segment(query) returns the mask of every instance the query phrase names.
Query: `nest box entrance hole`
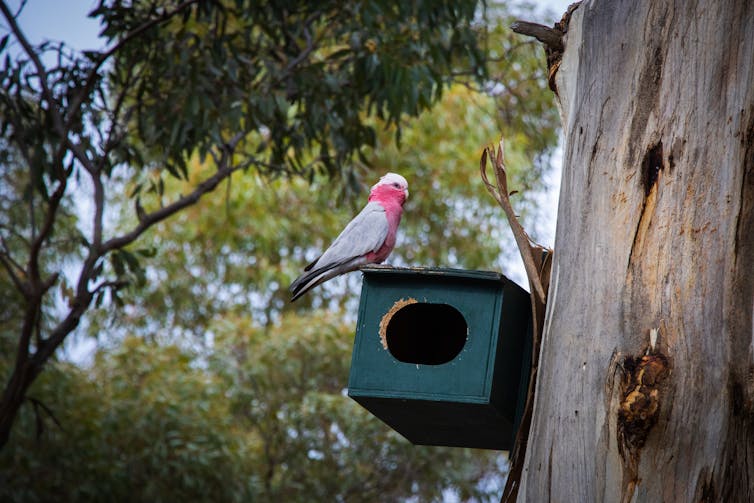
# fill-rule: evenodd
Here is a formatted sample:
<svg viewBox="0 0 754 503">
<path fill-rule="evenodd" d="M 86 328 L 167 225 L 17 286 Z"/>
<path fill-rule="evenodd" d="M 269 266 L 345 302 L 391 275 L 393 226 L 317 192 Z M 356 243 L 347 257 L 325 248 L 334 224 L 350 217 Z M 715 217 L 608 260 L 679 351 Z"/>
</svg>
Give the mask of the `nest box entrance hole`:
<svg viewBox="0 0 754 503">
<path fill-rule="evenodd" d="M 394 313 L 387 324 L 385 342 L 390 353 L 400 362 L 427 365 L 440 365 L 451 361 L 461 352 L 467 340 L 468 328 L 465 318 L 458 310 L 447 304 L 411 303 Z"/>
</svg>

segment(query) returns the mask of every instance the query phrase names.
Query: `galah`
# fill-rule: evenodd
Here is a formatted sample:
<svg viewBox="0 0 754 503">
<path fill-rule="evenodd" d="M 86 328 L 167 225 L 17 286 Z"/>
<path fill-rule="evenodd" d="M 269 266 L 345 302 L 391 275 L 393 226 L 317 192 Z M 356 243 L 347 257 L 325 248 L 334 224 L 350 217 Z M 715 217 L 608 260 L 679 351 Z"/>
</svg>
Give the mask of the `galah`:
<svg viewBox="0 0 754 503">
<path fill-rule="evenodd" d="M 305 268 L 305 272 L 290 285 L 291 303 L 312 288 L 336 276 L 355 270 L 364 265 L 383 262 L 392 251 L 396 241 L 396 236 L 402 213 L 403 205 L 409 194 L 407 181 L 403 176 L 393 173 L 386 173 L 371 189 L 367 204 L 357 216 L 353 218 L 325 252 Z"/>
</svg>

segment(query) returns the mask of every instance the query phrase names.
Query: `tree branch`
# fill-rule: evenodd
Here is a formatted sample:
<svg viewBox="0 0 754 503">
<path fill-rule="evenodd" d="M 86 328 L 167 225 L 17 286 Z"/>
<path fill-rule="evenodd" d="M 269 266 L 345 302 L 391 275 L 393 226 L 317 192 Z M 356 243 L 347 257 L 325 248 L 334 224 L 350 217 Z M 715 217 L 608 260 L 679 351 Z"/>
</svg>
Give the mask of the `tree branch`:
<svg viewBox="0 0 754 503">
<path fill-rule="evenodd" d="M 38 313 L 40 301 L 40 297 L 32 293 L 27 299 L 27 306 L 24 315 L 24 319 L 21 332 L 18 343 L 15 364 L 15 370 L 20 371 L 24 370 L 29 357 L 29 347 L 31 339 Z"/>
<path fill-rule="evenodd" d="M 511 26 L 512 31 L 516 33 L 536 38 L 540 42 L 550 49 L 556 51 L 563 51 L 564 47 L 562 41 L 564 33 L 560 30 L 556 28 L 551 28 L 541 24 L 524 21 L 516 21 Z"/>
<path fill-rule="evenodd" d="M 22 0 L 20 3 L 18 8 L 14 16 L 14 17 L 18 17 L 21 14 L 27 3 L 27 0 Z"/>
<path fill-rule="evenodd" d="M 60 345 L 68 334 L 74 330 L 78 325 L 81 317 L 88 307 L 92 299 L 92 295 L 88 290 L 83 293 L 79 291 L 73 301 L 73 307 L 65 318 L 52 330 L 50 334 L 45 340 L 45 344 L 38 348 L 32 358 L 34 365 L 29 383 L 33 381 L 42 369 L 43 365 Z"/>
<path fill-rule="evenodd" d="M 231 156 L 225 156 L 226 162 L 211 176 L 199 184 L 193 192 L 154 212 L 146 215 L 132 231 L 121 236 L 108 240 L 98 247 L 92 247 L 80 274 L 76 294 L 73 301 L 73 306 L 66 317 L 52 330 L 44 345 L 37 350 L 33 357 L 35 365 L 34 371 L 35 375 L 41 369 L 41 365 L 52 355 L 70 332 L 78 326 L 81 317 L 88 307 L 96 291 L 107 286 L 116 286 L 116 282 L 106 282 L 96 286 L 93 292 L 89 290 L 88 283 L 97 261 L 108 252 L 126 246 L 134 241 L 150 227 L 198 201 L 205 194 L 213 190 L 223 180 L 239 169 L 243 168 L 247 164 L 229 165 L 227 160 Z M 241 138 L 240 133 L 223 148 L 232 150 Z"/>
<path fill-rule="evenodd" d="M 49 108 L 55 127 L 63 142 L 67 144 L 78 161 L 91 173 L 96 172 L 96 167 L 79 145 L 71 140 L 67 133 L 70 127 L 70 123 L 78 112 L 84 100 L 94 86 L 95 78 L 101 66 L 124 45 L 150 28 L 172 17 L 189 6 L 198 2 L 198 0 L 186 0 L 174 9 L 162 15 L 143 24 L 130 32 L 104 53 L 100 57 L 90 70 L 85 80 L 86 83 L 74 97 L 68 109 L 68 116 L 65 122 L 55 102 L 54 96 L 46 80 L 46 71 L 40 59 L 16 22 L 15 18 L 4 1 L 0 2 L 0 10 L 9 22 L 12 31 L 36 68 L 44 100 L 48 102 Z"/>
<path fill-rule="evenodd" d="M 97 167 L 98 171 L 102 171 L 110 153 L 122 140 L 125 135 L 125 129 L 119 132 L 121 114 L 125 101 L 127 95 L 127 91 L 130 87 L 134 79 L 134 67 L 128 68 L 128 74 L 115 101 L 115 105 L 108 111 L 110 116 L 110 123 L 106 137 L 102 146 L 102 153 Z M 125 113 L 124 122 L 126 125 L 129 119 L 132 109 L 127 108 Z M 143 72 L 142 68 L 139 72 L 139 74 Z M 104 98 L 103 102 L 108 102 Z"/>
<path fill-rule="evenodd" d="M 136 227 L 131 231 L 121 236 L 108 240 L 102 244 L 101 249 L 103 254 L 112 250 L 121 248 L 131 243 L 135 240 L 146 230 L 153 225 L 169 217 L 179 211 L 189 206 L 194 204 L 205 194 L 215 189 L 220 182 L 235 171 L 242 167 L 240 164 L 233 166 L 226 166 L 220 169 L 213 175 L 199 184 L 193 192 L 185 196 L 180 197 L 178 200 L 151 213 L 145 214 Z"/>
<path fill-rule="evenodd" d="M 285 71 L 285 75 L 289 75 L 292 70 L 312 53 L 318 43 L 313 41 L 311 34 L 309 30 L 309 25 L 313 18 L 314 14 L 305 22 L 307 23 L 304 29 L 304 34 L 307 45 L 305 49 L 296 57 L 287 64 Z"/>
<path fill-rule="evenodd" d="M 27 271 L 33 284 L 38 284 L 40 278 L 39 267 L 39 256 L 43 244 L 52 230 L 56 217 L 57 210 L 66 190 L 67 185 L 65 180 L 61 180 L 51 196 L 50 196 L 44 221 L 39 233 L 31 244 L 28 264 L 29 270 Z"/>
<path fill-rule="evenodd" d="M 93 246 L 95 250 L 99 250 L 102 244 L 103 224 L 104 206 L 105 206 L 103 185 L 101 177 L 101 170 L 98 169 L 94 172 L 89 172 L 92 180 L 94 191 L 94 202 L 95 208 L 93 219 L 93 233 L 91 246 Z"/>
<path fill-rule="evenodd" d="M 26 287 L 23 283 L 22 278 L 25 273 L 24 268 L 17 262 L 13 258 L 9 247 L 4 237 L 0 235 L 0 243 L 2 246 L 4 251 L 0 255 L 0 261 L 6 269 L 16 287 L 22 294 L 27 295 L 27 291 Z"/>
</svg>

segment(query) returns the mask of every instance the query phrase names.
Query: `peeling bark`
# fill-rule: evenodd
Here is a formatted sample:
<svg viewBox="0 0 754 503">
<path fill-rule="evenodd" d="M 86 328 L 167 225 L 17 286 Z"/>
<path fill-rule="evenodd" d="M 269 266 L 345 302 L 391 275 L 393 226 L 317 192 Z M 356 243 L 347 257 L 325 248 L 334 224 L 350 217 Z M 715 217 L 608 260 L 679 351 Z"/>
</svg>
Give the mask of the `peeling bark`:
<svg viewBox="0 0 754 503">
<path fill-rule="evenodd" d="M 555 79 L 565 135 L 564 167 L 552 274 L 532 423 L 518 501 L 754 501 L 754 134 L 754 2 L 747 0 L 634 2 L 584 1 L 571 14 Z M 656 347 L 671 370 L 642 391 L 646 374 L 639 376 L 650 330 L 665 325 Z M 627 434 L 627 415 L 641 404 L 657 415 L 645 423 L 633 416 L 642 440 Z"/>
</svg>

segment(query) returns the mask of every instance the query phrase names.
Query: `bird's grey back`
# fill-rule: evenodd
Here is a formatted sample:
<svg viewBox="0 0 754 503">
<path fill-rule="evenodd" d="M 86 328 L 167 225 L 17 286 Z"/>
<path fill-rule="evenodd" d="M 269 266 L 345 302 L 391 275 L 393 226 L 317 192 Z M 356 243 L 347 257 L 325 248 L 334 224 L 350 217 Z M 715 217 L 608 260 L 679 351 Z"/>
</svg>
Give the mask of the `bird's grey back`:
<svg viewBox="0 0 754 503">
<path fill-rule="evenodd" d="M 376 202 L 369 202 L 357 216 L 353 218 L 335 240 L 314 265 L 313 269 L 317 269 L 352 258 L 376 251 L 380 248 L 387 238 L 389 226 L 384 207 Z"/>
</svg>

